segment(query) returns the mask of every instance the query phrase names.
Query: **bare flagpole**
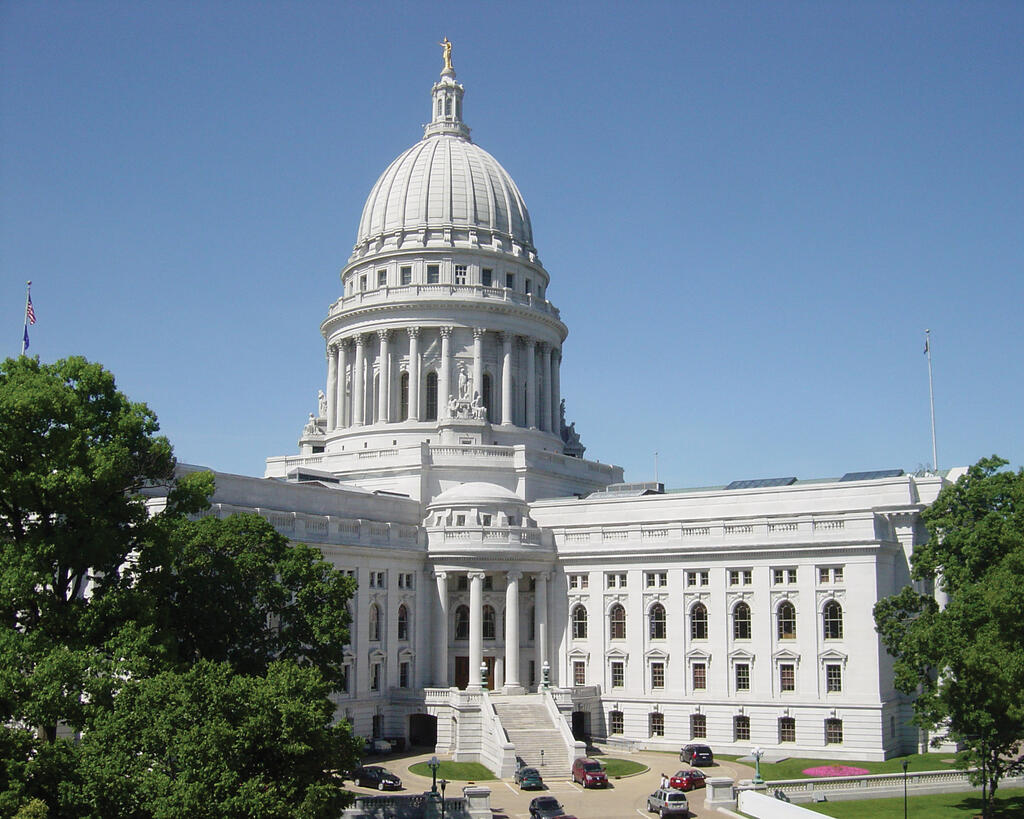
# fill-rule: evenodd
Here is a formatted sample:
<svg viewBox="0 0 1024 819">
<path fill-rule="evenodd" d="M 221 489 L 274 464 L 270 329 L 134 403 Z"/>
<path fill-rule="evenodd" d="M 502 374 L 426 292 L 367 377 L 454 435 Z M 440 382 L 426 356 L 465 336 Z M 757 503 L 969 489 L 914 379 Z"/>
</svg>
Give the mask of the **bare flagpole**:
<svg viewBox="0 0 1024 819">
<path fill-rule="evenodd" d="M 933 471 L 938 471 L 936 443 L 935 421 L 934 398 L 932 370 L 931 350 L 930 345 L 930 330 L 926 328 L 925 333 L 926 334 L 924 351 L 927 357 L 929 381 L 929 391 L 930 405 L 931 427 L 932 446 L 933 458 L 932 465 Z"/>
</svg>

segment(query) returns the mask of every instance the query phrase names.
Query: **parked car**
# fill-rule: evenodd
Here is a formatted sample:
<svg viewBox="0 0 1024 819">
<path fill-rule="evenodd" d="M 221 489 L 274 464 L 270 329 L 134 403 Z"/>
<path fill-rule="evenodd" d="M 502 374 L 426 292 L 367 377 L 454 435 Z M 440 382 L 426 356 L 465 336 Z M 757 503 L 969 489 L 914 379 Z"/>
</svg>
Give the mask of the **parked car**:
<svg viewBox="0 0 1024 819">
<path fill-rule="evenodd" d="M 676 772 L 669 780 L 669 787 L 687 791 L 697 788 L 705 787 L 705 774 L 698 770 L 688 769 L 684 769 Z"/>
<path fill-rule="evenodd" d="M 564 809 L 556 798 L 549 796 L 541 796 L 533 798 L 529 805 L 529 814 L 532 819 L 553 819 L 564 816 Z"/>
<path fill-rule="evenodd" d="M 542 778 L 538 770 L 532 767 L 521 767 L 515 772 L 514 781 L 524 790 L 536 790 L 545 788 Z"/>
<path fill-rule="evenodd" d="M 582 757 L 574 760 L 572 768 L 572 779 L 586 788 L 608 787 L 608 779 L 600 763 L 593 759 Z"/>
<path fill-rule="evenodd" d="M 685 794 L 678 790 L 667 788 L 659 788 L 647 798 L 647 811 L 656 812 L 662 817 L 669 816 L 685 816 L 689 814 L 688 800 Z"/>
<path fill-rule="evenodd" d="M 688 763 L 695 766 L 700 765 L 714 765 L 713 753 L 708 745 L 704 744 L 689 744 L 684 746 L 680 753 L 680 761 Z"/>
<path fill-rule="evenodd" d="M 402 788 L 401 780 L 397 776 L 380 766 L 367 766 L 358 768 L 351 776 L 358 786 L 373 788 L 380 790 L 397 790 Z"/>
</svg>

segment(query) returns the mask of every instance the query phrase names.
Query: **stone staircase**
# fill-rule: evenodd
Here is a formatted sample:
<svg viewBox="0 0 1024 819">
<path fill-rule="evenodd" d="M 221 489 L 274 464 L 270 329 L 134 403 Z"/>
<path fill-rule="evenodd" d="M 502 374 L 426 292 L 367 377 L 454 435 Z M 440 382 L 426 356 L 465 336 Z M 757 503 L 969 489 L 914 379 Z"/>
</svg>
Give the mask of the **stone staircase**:
<svg viewBox="0 0 1024 819">
<path fill-rule="evenodd" d="M 543 701 L 542 694 L 511 695 L 491 694 L 490 699 L 511 743 L 515 745 L 515 752 L 527 765 L 538 769 L 543 778 L 569 778 L 571 774 L 569 759 L 570 750 Z"/>
</svg>

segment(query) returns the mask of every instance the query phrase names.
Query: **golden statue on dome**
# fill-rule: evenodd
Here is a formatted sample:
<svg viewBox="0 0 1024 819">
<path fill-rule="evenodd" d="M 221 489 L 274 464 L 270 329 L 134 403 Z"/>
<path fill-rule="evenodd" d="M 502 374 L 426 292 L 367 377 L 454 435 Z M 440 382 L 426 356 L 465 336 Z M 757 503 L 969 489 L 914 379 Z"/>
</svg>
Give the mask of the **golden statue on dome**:
<svg viewBox="0 0 1024 819">
<path fill-rule="evenodd" d="M 452 44 L 445 36 L 439 44 L 443 47 L 444 71 L 454 71 L 451 60 Z"/>
</svg>

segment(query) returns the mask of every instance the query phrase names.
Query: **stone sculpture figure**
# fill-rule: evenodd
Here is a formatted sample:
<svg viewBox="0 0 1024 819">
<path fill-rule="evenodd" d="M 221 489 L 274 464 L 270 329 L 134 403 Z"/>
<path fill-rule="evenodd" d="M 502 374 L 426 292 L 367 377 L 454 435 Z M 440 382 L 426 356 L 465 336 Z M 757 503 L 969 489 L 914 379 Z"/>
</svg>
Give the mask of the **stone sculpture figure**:
<svg viewBox="0 0 1024 819">
<path fill-rule="evenodd" d="M 313 413 L 309 413 L 308 421 L 304 427 L 303 432 L 304 436 L 316 435 L 320 434 L 320 432 L 317 420 Z"/>
<path fill-rule="evenodd" d="M 479 392 L 474 392 L 473 400 L 471 405 L 473 418 L 480 420 L 486 420 L 486 407 L 482 405 L 481 398 Z"/>
<path fill-rule="evenodd" d="M 459 367 L 458 383 L 459 397 L 464 400 L 470 400 L 470 382 L 467 370 L 464 364 L 460 364 Z"/>
<path fill-rule="evenodd" d="M 318 391 L 318 405 L 319 417 L 326 418 L 328 413 L 328 404 L 327 397 L 322 389 Z"/>
</svg>

